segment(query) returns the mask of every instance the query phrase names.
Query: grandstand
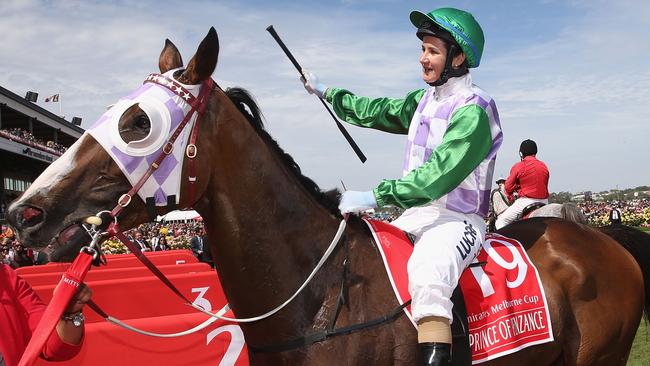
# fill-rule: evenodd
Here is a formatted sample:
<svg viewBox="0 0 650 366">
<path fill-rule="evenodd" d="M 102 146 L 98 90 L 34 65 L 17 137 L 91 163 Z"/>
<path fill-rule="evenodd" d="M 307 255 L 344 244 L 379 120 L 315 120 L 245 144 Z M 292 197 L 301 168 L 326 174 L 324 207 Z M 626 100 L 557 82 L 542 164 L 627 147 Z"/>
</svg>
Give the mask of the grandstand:
<svg viewBox="0 0 650 366">
<path fill-rule="evenodd" d="M 7 206 L 24 191 L 44 169 L 56 159 L 83 134 L 84 130 L 80 127 L 48 111 L 27 99 L 31 95 L 32 99 L 34 94 L 30 93 L 24 98 L 0 86 L 0 222 L 5 223 L 5 214 Z"/>
</svg>

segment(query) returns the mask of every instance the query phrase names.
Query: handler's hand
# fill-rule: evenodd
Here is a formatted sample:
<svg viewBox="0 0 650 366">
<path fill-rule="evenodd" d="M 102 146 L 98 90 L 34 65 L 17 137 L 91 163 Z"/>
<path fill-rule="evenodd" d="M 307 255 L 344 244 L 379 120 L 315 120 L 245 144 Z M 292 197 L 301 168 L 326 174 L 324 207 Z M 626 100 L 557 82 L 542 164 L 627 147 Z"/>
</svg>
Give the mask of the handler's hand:
<svg viewBox="0 0 650 366">
<path fill-rule="evenodd" d="M 319 98 L 324 99 L 327 88 L 324 84 L 320 83 L 319 78 L 315 74 L 303 69 L 302 72 L 305 77 L 301 77 L 300 79 L 303 83 L 306 90 L 311 94 L 316 94 Z"/>
<path fill-rule="evenodd" d="M 80 312 L 88 301 L 92 298 L 92 290 L 83 283 L 81 283 L 76 293 L 70 301 L 63 313 L 70 314 Z"/>
<path fill-rule="evenodd" d="M 342 195 L 341 200 L 339 205 L 339 209 L 342 214 L 359 212 L 367 210 L 367 209 L 376 208 L 377 204 L 373 191 L 367 191 L 363 192 L 357 191 L 345 191 Z"/>
</svg>

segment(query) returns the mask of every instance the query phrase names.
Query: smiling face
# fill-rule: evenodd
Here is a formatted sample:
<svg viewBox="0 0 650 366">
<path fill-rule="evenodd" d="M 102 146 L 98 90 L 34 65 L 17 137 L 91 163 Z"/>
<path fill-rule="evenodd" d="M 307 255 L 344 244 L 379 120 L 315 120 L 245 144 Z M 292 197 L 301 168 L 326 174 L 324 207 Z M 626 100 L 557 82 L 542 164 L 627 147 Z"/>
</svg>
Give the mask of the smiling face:
<svg viewBox="0 0 650 366">
<path fill-rule="evenodd" d="M 426 83 L 431 84 L 439 79 L 444 69 L 448 48 L 446 42 L 439 38 L 431 36 L 424 36 L 422 43 L 422 52 L 419 60 L 422 67 L 422 78 Z"/>
<path fill-rule="evenodd" d="M 419 60 L 422 66 L 422 76 L 424 81 L 428 84 L 432 84 L 440 78 L 444 70 L 446 60 L 449 49 L 448 43 L 442 39 L 434 36 L 425 35 L 422 39 L 422 52 Z M 459 51 L 453 58 L 450 66 L 454 69 L 458 69 L 465 61 L 465 54 Z"/>
</svg>

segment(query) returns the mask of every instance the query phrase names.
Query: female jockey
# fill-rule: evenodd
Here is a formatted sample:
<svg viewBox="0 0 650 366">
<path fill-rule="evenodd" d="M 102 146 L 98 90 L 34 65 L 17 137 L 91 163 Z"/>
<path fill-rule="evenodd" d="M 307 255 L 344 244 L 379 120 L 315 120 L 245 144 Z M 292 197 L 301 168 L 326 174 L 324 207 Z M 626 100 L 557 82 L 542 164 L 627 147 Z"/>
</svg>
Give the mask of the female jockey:
<svg viewBox="0 0 650 366">
<path fill-rule="evenodd" d="M 417 11 L 411 13 L 410 18 L 422 43 L 421 63 L 423 80 L 431 87 L 410 92 L 402 99 L 360 97 L 344 89 L 324 87 L 314 74 L 307 73 L 303 81 L 307 90 L 327 100 L 340 118 L 354 125 L 408 135 L 402 179 L 381 181 L 373 190 L 364 192 L 344 191 L 339 208 L 343 214 L 387 205 L 397 205 L 407 210 L 392 224 L 416 236 L 414 251 L 408 263 L 409 284 L 413 316 L 418 325 L 418 340 L 427 365 L 449 365 L 451 358 L 451 338 L 452 304 L 450 298 L 462 272 L 475 258 L 483 240 L 496 152 L 501 144 L 502 136 L 496 105 L 487 93 L 473 84 L 469 69 L 479 66 L 484 44 L 483 30 L 470 13 L 452 8 L 439 8 L 427 14 Z"/>
</svg>

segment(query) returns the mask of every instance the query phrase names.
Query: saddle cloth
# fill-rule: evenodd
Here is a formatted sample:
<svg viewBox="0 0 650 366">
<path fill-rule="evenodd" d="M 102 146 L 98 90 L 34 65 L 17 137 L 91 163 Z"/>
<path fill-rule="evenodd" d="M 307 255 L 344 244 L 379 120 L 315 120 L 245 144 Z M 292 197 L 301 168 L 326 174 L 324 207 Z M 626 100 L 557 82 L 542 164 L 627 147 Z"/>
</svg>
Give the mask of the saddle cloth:
<svg viewBox="0 0 650 366">
<path fill-rule="evenodd" d="M 465 300 L 469 330 L 469 340 L 472 356 L 472 364 L 479 364 L 517 351 L 530 346 L 554 341 L 548 306 L 539 275 L 523 247 L 518 241 L 497 234 L 489 233 L 475 262 L 481 264 L 465 269 L 459 281 Z M 378 246 L 392 287 L 400 305 L 409 301 L 407 263 L 414 247 L 401 229 L 381 221 L 365 219 Z M 409 306 L 404 311 L 414 325 Z"/>
</svg>

